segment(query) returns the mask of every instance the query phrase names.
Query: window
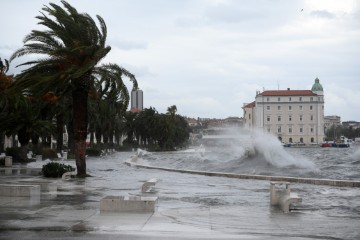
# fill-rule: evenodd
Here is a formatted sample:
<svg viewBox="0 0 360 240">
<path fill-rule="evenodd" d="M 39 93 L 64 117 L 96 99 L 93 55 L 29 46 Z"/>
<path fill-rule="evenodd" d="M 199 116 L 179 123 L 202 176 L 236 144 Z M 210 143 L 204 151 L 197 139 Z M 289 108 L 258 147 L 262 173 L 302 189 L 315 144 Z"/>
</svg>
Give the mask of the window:
<svg viewBox="0 0 360 240">
<path fill-rule="evenodd" d="M 292 133 L 292 127 L 289 127 L 289 133 Z"/>
<path fill-rule="evenodd" d="M 300 142 L 303 143 L 303 138 L 300 138 Z"/>
<path fill-rule="evenodd" d="M 300 116 L 300 121 L 304 120 L 303 119 L 303 116 L 301 114 Z"/>
<path fill-rule="evenodd" d="M 313 97 L 311 97 L 310 99 L 311 103 L 313 101 Z"/>
<path fill-rule="evenodd" d="M 310 131 L 312 134 L 314 131 L 314 130 L 311 126 Z"/>
<path fill-rule="evenodd" d="M 267 101 L 268 103 L 270 99 L 268 98 L 270 97 L 267 97 Z"/>
<path fill-rule="evenodd" d="M 290 96 L 289 99 L 290 103 L 292 100 Z"/>
<path fill-rule="evenodd" d="M 281 106 L 276 107 L 279 109 L 277 110 L 281 110 Z"/>
<path fill-rule="evenodd" d="M 293 142 L 292 138 L 289 138 L 289 143 L 292 143 Z"/>
<path fill-rule="evenodd" d="M 278 116 L 278 122 L 282 121 L 281 120 L 281 116 Z"/>
<path fill-rule="evenodd" d="M 322 100 L 320 99 L 322 98 L 318 97 L 318 101 Z"/>
<path fill-rule="evenodd" d="M 292 106 L 288 106 L 289 111 L 293 110 L 292 109 Z"/>
<path fill-rule="evenodd" d="M 302 97 L 299 97 L 299 101 L 302 101 Z"/>
<path fill-rule="evenodd" d="M 278 102 L 280 102 L 280 97 L 278 97 Z"/>
<path fill-rule="evenodd" d="M 312 104 L 311 106 L 310 104 L 310 110 L 314 109 L 313 108 Z"/>
<path fill-rule="evenodd" d="M 251 119 L 251 114 L 249 114 L 249 119 Z"/>
<path fill-rule="evenodd" d="M 310 118 L 311 121 L 313 121 L 313 115 L 311 115 Z"/>
<path fill-rule="evenodd" d="M 301 104 L 299 107 L 299 110 L 303 110 L 303 106 Z"/>
<path fill-rule="evenodd" d="M 267 116 L 267 122 L 270 122 L 270 116 Z"/>
<path fill-rule="evenodd" d="M 270 110 L 270 106 L 267 106 L 267 110 Z"/>
<path fill-rule="evenodd" d="M 293 116 L 289 115 L 289 121 L 292 121 L 292 117 Z"/>
<path fill-rule="evenodd" d="M 279 134 L 280 132 L 281 134 L 281 126 L 278 126 L 278 130 L 277 128 Z"/>
<path fill-rule="evenodd" d="M 311 143 L 314 143 L 314 138 L 312 136 L 311 140 Z"/>
<path fill-rule="evenodd" d="M 303 127 L 300 127 L 299 131 L 301 132 L 299 133 L 303 133 Z"/>
</svg>

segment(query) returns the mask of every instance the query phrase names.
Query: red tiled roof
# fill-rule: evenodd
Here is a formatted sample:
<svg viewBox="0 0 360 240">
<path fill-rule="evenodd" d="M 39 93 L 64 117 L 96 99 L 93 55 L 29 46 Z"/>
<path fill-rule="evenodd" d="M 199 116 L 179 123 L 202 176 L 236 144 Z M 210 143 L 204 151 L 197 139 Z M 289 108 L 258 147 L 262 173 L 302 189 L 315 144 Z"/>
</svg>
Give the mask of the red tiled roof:
<svg viewBox="0 0 360 240">
<path fill-rule="evenodd" d="M 255 107 L 255 101 L 252 102 L 244 106 L 243 108 L 251 108 Z"/>
<path fill-rule="evenodd" d="M 259 94 L 259 95 L 266 96 L 315 96 L 318 95 L 310 90 L 268 90 Z"/>
</svg>

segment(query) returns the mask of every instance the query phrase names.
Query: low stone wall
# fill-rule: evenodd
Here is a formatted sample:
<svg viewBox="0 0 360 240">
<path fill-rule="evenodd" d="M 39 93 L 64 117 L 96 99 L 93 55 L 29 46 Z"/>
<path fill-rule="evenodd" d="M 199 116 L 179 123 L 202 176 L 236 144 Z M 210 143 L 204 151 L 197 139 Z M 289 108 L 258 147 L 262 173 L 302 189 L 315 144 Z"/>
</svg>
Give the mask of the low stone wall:
<svg viewBox="0 0 360 240">
<path fill-rule="evenodd" d="M 318 185 L 325 185 L 341 187 L 360 187 L 360 181 L 343 180 L 325 179 L 310 178 L 292 177 L 280 176 L 258 175 L 238 174 L 232 173 L 214 172 L 196 171 L 194 170 L 176 169 L 159 167 L 139 164 L 135 161 L 134 157 L 125 162 L 126 165 L 132 166 L 150 169 L 155 169 L 173 172 L 178 172 L 182 173 L 202 175 L 209 176 L 223 177 L 243 179 L 267 180 L 270 181 L 282 181 L 300 183 Z"/>
<path fill-rule="evenodd" d="M 19 197 L 39 197 L 40 195 L 40 185 L 26 185 L 6 184 L 0 184 L 0 196 Z"/>
<path fill-rule="evenodd" d="M 102 199 L 101 198 L 100 207 L 100 211 L 103 212 L 137 212 L 139 213 L 154 212 L 158 197 L 131 196 L 107 196 Z"/>
</svg>

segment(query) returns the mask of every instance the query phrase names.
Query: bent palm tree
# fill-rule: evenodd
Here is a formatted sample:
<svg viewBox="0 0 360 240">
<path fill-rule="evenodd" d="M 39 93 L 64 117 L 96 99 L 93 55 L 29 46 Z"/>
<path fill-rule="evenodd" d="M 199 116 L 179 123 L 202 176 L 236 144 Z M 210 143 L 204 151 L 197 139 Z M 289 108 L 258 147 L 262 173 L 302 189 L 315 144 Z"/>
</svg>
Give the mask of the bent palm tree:
<svg viewBox="0 0 360 240">
<path fill-rule="evenodd" d="M 73 103 L 73 118 L 75 150 L 74 149 L 78 176 L 86 176 L 86 161 L 85 157 L 87 130 L 87 105 L 89 89 L 95 83 L 92 74 L 94 68 L 101 59 L 105 57 L 111 48 L 105 45 L 107 34 L 107 29 L 104 21 L 99 15 L 97 18 L 100 24 L 99 29 L 94 20 L 86 13 L 78 13 L 77 10 L 65 1 L 61 1 L 65 9 L 53 3 L 51 3 L 41 9 L 45 12 L 35 18 L 40 19 L 39 23 L 47 29 L 42 31 L 34 30 L 24 38 L 24 46 L 18 50 L 12 55 L 11 60 L 24 55 L 35 54 L 45 55 L 46 57 L 33 61 L 26 62 L 20 65 L 33 65 L 28 69 L 23 71 L 19 76 L 16 82 L 17 86 L 22 89 L 30 88 L 45 92 L 50 90 L 62 93 L 71 91 Z"/>
</svg>

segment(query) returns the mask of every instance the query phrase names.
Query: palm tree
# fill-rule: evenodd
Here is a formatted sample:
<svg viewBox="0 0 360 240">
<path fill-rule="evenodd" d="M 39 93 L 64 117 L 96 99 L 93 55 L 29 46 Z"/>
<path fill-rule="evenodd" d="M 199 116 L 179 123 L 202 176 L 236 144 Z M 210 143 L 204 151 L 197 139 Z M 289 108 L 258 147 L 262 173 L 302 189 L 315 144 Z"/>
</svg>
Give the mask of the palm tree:
<svg viewBox="0 0 360 240">
<path fill-rule="evenodd" d="M 95 80 L 95 89 L 93 89 L 93 94 L 91 94 L 90 109 L 89 113 L 91 130 L 96 133 L 98 144 L 101 140 L 101 135 L 105 144 L 108 143 L 113 146 L 113 140 L 116 129 L 119 133 L 118 125 L 119 121 L 124 115 L 129 102 L 129 93 L 123 81 L 123 76 L 128 77 L 133 84 L 133 89 L 138 88 L 137 82 L 134 75 L 129 72 L 125 69 L 115 64 L 105 64 L 100 67 L 96 68 L 94 72 Z"/>
<path fill-rule="evenodd" d="M 56 89 L 60 89 L 64 92 L 71 92 L 73 104 L 73 120 L 75 149 L 74 151 L 77 169 L 77 175 L 82 177 L 86 176 L 86 158 L 85 160 L 87 129 L 88 121 L 87 116 L 88 96 L 89 90 L 94 83 L 94 79 L 92 75 L 95 67 L 101 59 L 105 57 L 111 48 L 105 45 L 107 34 L 107 29 L 104 21 L 100 16 L 96 16 L 100 25 L 100 29 L 95 22 L 87 13 L 80 13 L 73 7 L 65 1 L 61 1 L 64 8 L 53 3 L 43 7 L 42 15 L 35 17 L 39 20 L 39 24 L 44 26 L 47 30 L 34 30 L 24 38 L 24 46 L 16 51 L 12 56 L 10 60 L 24 55 L 35 54 L 40 54 L 47 56 L 36 60 L 26 62 L 20 65 L 30 65 L 32 66 L 20 74 L 16 84 L 23 89 L 30 87 L 40 89 L 45 92 Z"/>
<path fill-rule="evenodd" d="M 7 73 L 9 69 L 9 64 L 8 60 L 4 59 L 6 60 L 3 62 L 0 57 L 0 118 L 3 116 L 8 116 L 9 106 L 12 101 L 11 98 L 15 96 L 8 93 L 11 85 L 13 81 L 13 76 L 11 75 L 7 75 Z M 4 147 L 5 133 L 4 131 L 0 131 L 0 151 L 4 153 Z"/>
</svg>

